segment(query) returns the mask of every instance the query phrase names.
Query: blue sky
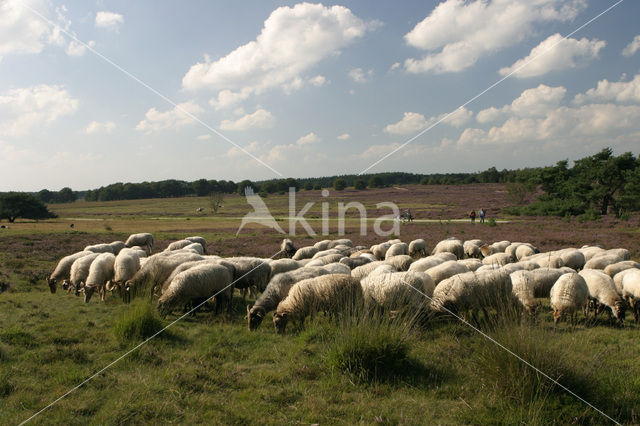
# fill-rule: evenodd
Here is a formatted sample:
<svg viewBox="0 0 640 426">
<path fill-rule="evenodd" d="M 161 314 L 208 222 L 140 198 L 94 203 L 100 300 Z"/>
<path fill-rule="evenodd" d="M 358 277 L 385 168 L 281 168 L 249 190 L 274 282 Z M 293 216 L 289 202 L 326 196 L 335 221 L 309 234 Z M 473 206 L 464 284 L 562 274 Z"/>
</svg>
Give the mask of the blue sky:
<svg viewBox="0 0 640 426">
<path fill-rule="evenodd" d="M 319 176 L 361 172 L 402 171 L 426 173 L 472 171 L 546 165 L 590 155 L 609 145 L 616 153 L 640 150 L 640 2 L 626 0 L 568 38 L 564 37 L 617 2 L 608 0 L 362 1 L 335 3 L 307 3 L 260 1 L 136 1 L 96 1 L 0 0 L 0 190 L 89 189 L 116 182 L 134 182 L 168 179 L 253 179 Z M 503 81 L 464 107 L 458 108 L 505 76 Z M 98 55 L 102 55 L 144 83 L 137 82 Z M 409 140 L 431 126 L 428 131 L 403 146 Z"/>
</svg>

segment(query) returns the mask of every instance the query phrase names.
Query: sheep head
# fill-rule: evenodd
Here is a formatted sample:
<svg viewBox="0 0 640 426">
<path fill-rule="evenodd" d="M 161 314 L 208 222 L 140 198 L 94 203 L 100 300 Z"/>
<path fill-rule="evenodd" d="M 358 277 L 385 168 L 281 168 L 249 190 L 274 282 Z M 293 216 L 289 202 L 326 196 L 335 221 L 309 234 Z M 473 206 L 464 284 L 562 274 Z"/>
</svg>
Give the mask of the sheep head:
<svg viewBox="0 0 640 426">
<path fill-rule="evenodd" d="M 613 315 L 618 321 L 621 325 L 623 323 L 625 315 L 626 306 L 623 300 L 617 300 L 614 304 L 614 306 L 612 310 Z"/>
<path fill-rule="evenodd" d="M 57 282 L 56 279 L 52 278 L 48 278 L 46 279 L 50 289 L 51 294 L 52 293 L 56 293 L 57 286 Z"/>
<path fill-rule="evenodd" d="M 264 307 L 251 307 L 247 304 L 247 312 L 248 326 L 250 331 L 256 330 L 261 323 L 266 313 Z"/>
<path fill-rule="evenodd" d="M 85 298 L 84 296 L 84 302 L 87 303 L 89 302 L 93 294 L 97 288 L 97 286 L 91 286 L 89 287 L 85 286 L 84 289 Z"/>
<path fill-rule="evenodd" d="M 285 330 L 288 321 L 288 317 L 287 313 L 276 313 L 273 317 L 273 321 L 275 329 L 278 334 L 283 334 Z"/>
</svg>

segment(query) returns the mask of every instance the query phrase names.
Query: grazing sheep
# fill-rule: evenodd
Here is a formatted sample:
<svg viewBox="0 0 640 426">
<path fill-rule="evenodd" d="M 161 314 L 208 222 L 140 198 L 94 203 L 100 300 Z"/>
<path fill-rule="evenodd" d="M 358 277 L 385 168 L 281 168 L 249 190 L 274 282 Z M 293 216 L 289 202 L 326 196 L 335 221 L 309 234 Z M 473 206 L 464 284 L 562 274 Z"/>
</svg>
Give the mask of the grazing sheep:
<svg viewBox="0 0 640 426">
<path fill-rule="evenodd" d="M 220 312 L 224 306 L 230 313 L 233 290 L 233 276 L 230 270 L 226 267 L 222 265 L 208 262 L 204 262 L 203 264 L 194 266 L 176 275 L 158 301 L 158 309 L 162 315 L 168 314 L 175 308 L 189 304 L 194 299 L 199 302 L 209 299 L 215 295 L 216 305 L 216 313 Z"/>
<path fill-rule="evenodd" d="M 557 269 L 542 268 L 544 269 L 524 270 L 516 271 L 510 274 L 513 288 L 513 292 L 517 300 L 521 302 L 526 311 L 533 315 L 537 313 L 540 307 L 539 303 L 534 298 L 549 297 L 551 289 L 555 283 L 565 272 Z"/>
<path fill-rule="evenodd" d="M 441 264 L 428 269 L 424 272 L 431 277 L 436 286 L 442 281 L 452 276 L 471 271 L 465 265 L 457 261 L 451 260 L 453 261 L 447 261 Z"/>
<path fill-rule="evenodd" d="M 640 270 L 634 268 L 624 275 L 622 282 L 623 293 L 622 296 L 629 304 L 634 314 L 635 322 L 638 323 L 640 319 Z"/>
<path fill-rule="evenodd" d="M 470 259 L 465 259 L 459 260 L 457 261 L 467 267 L 470 271 L 475 271 L 483 265 L 481 260 L 480 259 L 472 258 L 468 258 Z M 411 266 L 409 270 L 412 270 L 413 265 L 418 262 L 414 262 Z"/>
<path fill-rule="evenodd" d="M 89 251 L 82 251 L 64 257 L 60 260 L 51 275 L 47 278 L 47 282 L 49 286 L 51 293 L 55 293 L 57 288 L 57 282 L 60 281 L 70 280 L 70 271 L 73 263 L 78 259 L 85 256 L 93 254 L 93 252 Z"/>
<path fill-rule="evenodd" d="M 596 255 L 605 251 L 602 247 L 596 246 L 584 246 L 578 250 L 582 252 L 585 258 L 585 262 L 589 261 L 590 259 Z"/>
<path fill-rule="evenodd" d="M 624 322 L 625 305 L 622 299 L 617 293 L 613 279 L 601 271 L 592 269 L 583 269 L 579 274 L 584 278 L 589 290 L 589 298 L 594 301 L 596 306 L 595 315 L 597 315 L 601 310 L 606 309 L 616 318 L 619 323 Z"/>
<path fill-rule="evenodd" d="M 415 258 L 422 257 L 427 257 L 427 245 L 425 239 L 416 239 L 411 241 L 409 245 L 409 255 Z"/>
<path fill-rule="evenodd" d="M 320 251 L 313 255 L 312 259 L 316 259 L 324 257 L 324 256 L 338 254 L 342 255 L 341 251 L 336 249 L 328 249 L 326 250 Z"/>
<path fill-rule="evenodd" d="M 347 266 L 351 269 L 361 266 L 368 263 L 372 262 L 371 258 L 361 256 L 359 257 L 352 257 L 346 258 L 346 257 L 340 260 L 340 264 L 341 263 Z"/>
<path fill-rule="evenodd" d="M 595 269 L 602 270 L 609 265 L 617 263 L 624 261 L 623 258 L 615 254 L 605 254 L 601 255 L 595 256 L 588 261 L 584 264 L 584 269 Z"/>
<path fill-rule="evenodd" d="M 303 247 L 297 250 L 295 254 L 293 255 L 292 259 L 296 260 L 309 259 L 313 258 L 313 257 L 319 250 L 314 246 L 306 246 L 308 247 Z"/>
<path fill-rule="evenodd" d="M 329 254 L 315 259 L 306 266 L 321 266 L 326 265 L 332 263 L 338 262 L 344 258 L 347 258 L 342 255 L 343 254 L 337 253 L 333 254 Z"/>
<path fill-rule="evenodd" d="M 614 284 L 617 292 L 621 297 L 623 293 L 623 280 L 625 275 L 626 277 L 626 274 L 630 273 L 636 269 L 634 268 L 630 268 L 619 272 L 613 277 Z"/>
<path fill-rule="evenodd" d="M 604 268 L 604 272 L 608 275 L 613 278 L 615 275 L 624 270 L 633 268 L 637 269 L 640 268 L 640 263 L 633 261 L 628 260 L 608 265 Z"/>
<path fill-rule="evenodd" d="M 482 257 L 482 254 L 480 249 L 480 245 L 479 245 L 475 242 L 480 240 L 468 240 L 463 243 L 463 248 L 465 255 L 469 258 L 478 258 L 478 259 Z"/>
<path fill-rule="evenodd" d="M 409 246 L 405 243 L 395 243 L 386 251 L 385 256 L 385 260 L 387 260 L 394 256 L 405 255 L 409 255 Z"/>
<path fill-rule="evenodd" d="M 498 253 L 498 252 L 495 248 L 490 245 L 486 244 L 485 244 L 481 246 L 480 245 L 480 250 L 483 257 L 487 257 L 496 253 Z"/>
<path fill-rule="evenodd" d="M 116 257 L 114 267 L 114 272 L 113 283 L 120 286 L 133 277 L 140 268 L 140 258 L 146 256 L 146 252 L 132 249 L 124 248 Z"/>
<path fill-rule="evenodd" d="M 256 301 L 253 306 L 247 305 L 247 317 L 249 330 L 253 331 L 258 328 L 267 313 L 275 310 L 278 305 L 288 294 L 291 287 L 298 282 L 307 279 L 330 273 L 324 268 L 303 268 L 296 270 L 277 274 L 272 277 L 265 290 Z"/>
<path fill-rule="evenodd" d="M 415 273 L 411 272 L 395 272 L 391 273 L 382 273 L 372 274 L 365 278 L 361 282 L 365 307 L 368 311 L 372 311 L 377 308 L 387 311 L 405 310 L 410 313 L 416 313 L 427 307 L 429 303 L 429 299 L 433 294 L 435 285 L 431 279 L 423 273 L 419 272 Z"/>
<path fill-rule="evenodd" d="M 347 312 L 352 311 L 362 303 L 362 289 L 359 280 L 347 275 L 339 274 L 331 274 L 303 280 L 295 284 L 290 290 L 286 298 L 279 303 L 273 318 L 274 326 L 278 334 L 284 333 L 288 321 L 298 320 L 301 328 L 307 316 L 319 311 L 325 311 L 331 313 Z"/>
<path fill-rule="evenodd" d="M 622 248 L 616 248 L 612 249 L 606 250 L 604 252 L 600 252 L 591 258 L 599 257 L 605 255 L 615 255 L 620 257 L 624 260 L 629 260 L 631 259 L 631 255 L 629 251 L 629 250 Z"/>
<path fill-rule="evenodd" d="M 275 260 L 269 260 L 268 262 L 271 269 L 271 278 L 277 274 L 286 272 L 298 269 L 303 266 L 297 261 L 292 259 L 286 258 Z"/>
<path fill-rule="evenodd" d="M 74 261 L 71 267 L 70 272 L 70 286 L 64 285 L 67 283 L 63 283 L 63 288 L 70 290 L 73 288 L 77 296 L 79 290 L 83 287 L 86 280 L 89 274 L 90 265 L 101 253 L 92 253 L 85 256 L 80 257 Z"/>
<path fill-rule="evenodd" d="M 174 241 L 167 246 L 164 251 L 173 251 L 182 249 L 192 244 L 193 244 L 193 242 L 189 240 L 185 239 L 182 240 Z"/>
<path fill-rule="evenodd" d="M 396 255 L 398 256 L 393 256 L 385 260 L 384 262 L 393 266 L 399 271 L 407 271 L 414 260 L 411 256 L 405 255 Z"/>
<path fill-rule="evenodd" d="M 89 302 L 95 290 L 98 290 L 102 301 L 104 301 L 105 295 L 105 286 L 108 280 L 112 279 L 114 275 L 115 254 L 108 252 L 106 253 L 102 253 L 91 263 L 88 276 L 85 283 L 84 290 L 85 295 L 84 300 L 85 304 Z"/>
<path fill-rule="evenodd" d="M 315 251 L 322 251 L 327 249 L 329 245 L 332 241 L 330 240 L 321 240 L 323 241 L 316 242 L 313 247 L 317 250 Z"/>
<path fill-rule="evenodd" d="M 430 256 L 417 260 L 410 265 L 409 271 L 419 271 L 423 272 L 431 268 L 441 264 L 447 261 L 447 260 L 440 256 Z"/>
<path fill-rule="evenodd" d="M 511 263 L 503 266 L 503 268 L 506 272 L 510 274 L 513 272 L 520 270 L 528 270 L 528 271 L 540 268 L 540 267 L 536 262 L 530 261 L 519 261 L 521 262 Z"/>
<path fill-rule="evenodd" d="M 351 271 L 351 276 L 357 279 L 361 279 L 365 277 L 374 271 L 379 266 L 387 264 L 383 261 L 375 261 L 364 265 L 357 267 Z"/>
<path fill-rule="evenodd" d="M 280 248 L 280 252 L 281 256 L 288 258 L 290 258 L 294 256 L 296 252 L 292 239 L 286 238 L 282 240 Z"/>
<path fill-rule="evenodd" d="M 458 259 L 462 259 L 464 256 L 464 250 L 463 243 L 457 239 L 453 238 L 451 239 L 443 240 L 437 243 L 433 250 L 431 254 L 434 255 L 440 253 L 446 252 L 454 254 Z"/>
<path fill-rule="evenodd" d="M 386 258 L 385 257 L 387 251 L 392 245 L 393 244 L 386 242 L 388 243 L 383 243 L 375 245 L 370 248 L 371 252 L 375 255 L 378 260 L 382 260 Z"/>
<path fill-rule="evenodd" d="M 503 266 L 509 263 L 511 263 L 511 258 L 508 254 L 504 253 L 496 253 L 494 254 L 484 258 L 481 262 L 485 265 L 494 265 Z"/>
<path fill-rule="evenodd" d="M 90 251 L 96 253 L 112 253 L 113 255 L 114 250 L 112 246 L 110 244 L 102 243 L 101 244 L 89 245 L 84 248 L 83 251 Z"/>
<path fill-rule="evenodd" d="M 233 257 L 225 259 L 225 261 L 233 265 L 235 272 L 233 276 L 235 288 L 241 289 L 250 288 L 254 286 L 258 291 L 263 292 L 266 287 L 271 276 L 271 268 L 268 262 L 260 258 L 244 257 Z"/>
<path fill-rule="evenodd" d="M 192 236 L 184 238 L 195 243 L 199 243 L 202 247 L 205 254 L 206 254 L 206 239 L 200 236 Z"/>
<path fill-rule="evenodd" d="M 494 249 L 494 252 L 505 252 L 506 248 L 511 244 L 511 242 L 504 240 L 503 241 L 495 242 L 490 246 Z"/>
<path fill-rule="evenodd" d="M 331 241 L 327 246 L 327 249 L 330 249 L 340 245 L 344 245 L 349 247 L 353 247 L 353 242 L 349 239 L 339 239 Z"/>
<path fill-rule="evenodd" d="M 579 250 L 570 248 L 568 249 L 561 250 L 556 253 L 559 255 L 565 266 L 569 267 L 577 271 L 583 268 L 586 262 L 584 254 Z"/>
<path fill-rule="evenodd" d="M 351 270 L 348 266 L 341 263 L 331 263 L 324 266 L 324 268 L 331 274 L 344 274 L 349 275 L 351 274 Z"/>
<path fill-rule="evenodd" d="M 550 305 L 553 310 L 554 326 L 567 314 L 571 316 L 572 321 L 575 325 L 576 318 L 576 314 L 581 308 L 585 313 L 589 298 L 589 290 L 586 282 L 582 276 L 575 272 L 561 275 L 550 290 Z"/>
<path fill-rule="evenodd" d="M 371 253 L 368 253 L 364 252 L 360 254 L 360 257 L 364 257 L 369 259 L 372 261 L 376 261 L 378 260 L 376 256 Z"/>
<path fill-rule="evenodd" d="M 149 233 L 136 233 L 138 234 L 133 234 L 128 237 L 125 243 L 125 247 L 131 247 L 135 246 L 146 247 L 147 254 L 151 254 L 152 248 L 153 250 L 154 240 L 153 235 Z"/>
<path fill-rule="evenodd" d="M 546 252 L 533 255 L 522 259 L 524 261 L 533 261 L 538 264 L 542 268 L 559 268 L 564 266 L 562 258 L 553 252 Z"/>
<path fill-rule="evenodd" d="M 181 264 L 190 261 L 199 260 L 203 260 L 205 257 L 192 252 L 184 252 L 170 251 L 168 252 L 161 252 L 148 258 L 135 275 L 129 280 L 125 282 L 125 289 L 129 292 L 138 292 L 150 286 L 151 295 L 154 294 L 157 286 L 162 284 L 169 276 L 173 270 Z"/>
<path fill-rule="evenodd" d="M 203 255 L 205 254 L 203 246 L 199 243 L 192 243 L 179 250 L 188 250 L 198 254 Z"/>
<path fill-rule="evenodd" d="M 125 248 L 125 243 L 121 241 L 114 241 L 108 244 L 112 247 L 113 253 L 113 254 L 117 256 L 121 250 Z"/>
<path fill-rule="evenodd" d="M 515 252 L 515 256 L 518 261 L 519 261 L 526 257 L 534 255 L 539 252 L 536 248 L 529 244 L 523 244 L 518 246 Z"/>
</svg>

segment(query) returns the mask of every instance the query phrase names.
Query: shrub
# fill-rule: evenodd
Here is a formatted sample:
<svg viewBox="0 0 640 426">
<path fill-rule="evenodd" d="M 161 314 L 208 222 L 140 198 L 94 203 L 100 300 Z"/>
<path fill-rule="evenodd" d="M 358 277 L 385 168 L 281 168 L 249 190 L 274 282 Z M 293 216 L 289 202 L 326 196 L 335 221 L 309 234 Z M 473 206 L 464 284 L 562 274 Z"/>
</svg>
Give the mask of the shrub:
<svg viewBox="0 0 640 426">
<path fill-rule="evenodd" d="M 148 302 L 142 301 L 132 305 L 128 311 L 115 323 L 114 332 L 117 338 L 123 343 L 138 341 L 143 340 L 152 336 L 163 328 L 163 323 L 156 312 Z"/>
<path fill-rule="evenodd" d="M 346 183 L 344 179 L 340 178 L 339 178 L 335 180 L 333 184 L 334 189 L 340 191 L 340 190 L 344 190 L 346 187 Z"/>
<path fill-rule="evenodd" d="M 493 218 L 489 218 L 486 222 L 488 226 L 493 227 L 497 226 L 497 223 L 495 219 Z"/>
<path fill-rule="evenodd" d="M 359 190 L 364 190 L 367 188 L 367 184 L 364 180 L 360 179 L 359 179 L 354 182 L 354 189 Z"/>
<path fill-rule="evenodd" d="M 589 221 L 593 221 L 598 220 L 602 217 L 600 215 L 596 210 L 592 209 L 589 209 L 583 214 L 578 217 L 578 221 L 581 223 Z"/>
</svg>

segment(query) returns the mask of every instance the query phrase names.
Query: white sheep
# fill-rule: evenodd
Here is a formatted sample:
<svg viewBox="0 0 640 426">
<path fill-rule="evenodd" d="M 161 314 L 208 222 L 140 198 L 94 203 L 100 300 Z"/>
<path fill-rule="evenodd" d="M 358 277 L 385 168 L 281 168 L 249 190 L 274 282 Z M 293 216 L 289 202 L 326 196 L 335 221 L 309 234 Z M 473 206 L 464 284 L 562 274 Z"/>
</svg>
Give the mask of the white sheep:
<svg viewBox="0 0 640 426">
<path fill-rule="evenodd" d="M 106 253 L 102 253 L 91 263 L 88 276 L 85 283 L 84 290 L 85 295 L 84 300 L 85 304 L 89 302 L 94 292 L 98 290 L 102 301 L 104 301 L 105 295 L 105 286 L 107 282 L 113 278 L 114 272 L 115 254 L 107 252 Z"/>
<path fill-rule="evenodd" d="M 606 309 L 621 323 L 624 321 L 625 305 L 621 297 L 617 293 L 613 279 L 601 271 L 593 269 L 583 269 L 579 274 L 583 277 L 587 284 L 589 291 L 589 298 L 595 302 L 595 316 L 602 310 Z"/>
<path fill-rule="evenodd" d="M 357 279 L 361 279 L 365 277 L 371 273 L 377 268 L 382 265 L 387 264 L 383 261 L 376 260 L 378 261 L 371 262 L 367 264 L 354 268 L 351 272 L 351 276 Z"/>
<path fill-rule="evenodd" d="M 346 257 L 340 260 L 340 264 L 341 263 L 347 266 L 351 269 L 364 265 L 368 263 L 372 262 L 371 258 L 362 256 L 357 256 L 359 257 L 352 257 L 346 258 Z"/>
<path fill-rule="evenodd" d="M 318 252 L 312 256 L 312 259 L 316 259 L 324 257 L 328 255 L 340 254 L 341 256 L 342 252 L 341 251 L 334 248 L 325 250 Z"/>
<path fill-rule="evenodd" d="M 630 268 L 619 272 L 615 275 L 613 277 L 614 285 L 618 294 L 622 297 L 623 291 L 623 280 L 625 275 L 636 269 L 634 268 Z"/>
<path fill-rule="evenodd" d="M 205 254 L 207 253 L 206 248 L 206 239 L 200 236 L 192 236 L 184 238 L 195 243 L 199 243 L 202 247 Z"/>
<path fill-rule="evenodd" d="M 99 243 L 101 244 L 88 245 L 82 250 L 86 251 L 90 251 L 96 253 L 114 253 L 114 251 L 113 247 L 109 244 L 103 243 Z"/>
<path fill-rule="evenodd" d="M 300 281 L 330 273 L 324 268 L 303 268 L 274 275 L 269 282 L 265 290 L 256 301 L 253 306 L 247 305 L 247 317 L 249 330 L 255 330 L 260 325 L 266 314 L 276 309 L 279 303 L 288 295 L 289 291 L 293 285 Z"/>
<path fill-rule="evenodd" d="M 470 271 L 475 271 L 483 265 L 481 260 L 476 258 L 470 258 L 466 259 L 459 260 L 457 261 L 467 267 Z M 417 262 L 415 262 L 411 265 L 412 266 Z M 410 266 L 410 270 L 413 270 L 412 269 Z"/>
<path fill-rule="evenodd" d="M 395 243 L 386 251 L 385 256 L 385 260 L 387 260 L 394 256 L 405 255 L 409 255 L 409 246 L 405 243 Z"/>
<path fill-rule="evenodd" d="M 418 313 L 428 306 L 430 296 L 431 298 L 436 284 L 425 274 L 420 272 L 416 273 L 410 272 L 397 272 L 393 273 L 378 273 L 372 274 L 361 281 L 363 296 L 366 309 L 371 312 L 379 308 L 386 311 L 406 310 L 412 313 Z"/>
<path fill-rule="evenodd" d="M 125 248 L 116 256 L 114 267 L 114 272 L 113 283 L 120 287 L 122 285 L 127 281 L 131 279 L 140 268 L 140 258 L 146 256 L 146 252 L 138 250 Z"/>
<path fill-rule="evenodd" d="M 624 270 L 633 268 L 636 269 L 640 268 L 640 263 L 630 260 L 626 260 L 628 261 L 624 261 L 608 265 L 604 268 L 604 272 L 608 275 L 613 278 L 615 275 Z"/>
<path fill-rule="evenodd" d="M 481 258 L 482 254 L 479 247 L 483 244 L 477 244 L 482 241 L 478 240 L 468 240 L 463 242 L 463 248 L 465 255 L 469 258 Z"/>
<path fill-rule="evenodd" d="M 375 255 L 378 260 L 382 260 L 386 258 L 385 257 L 387 251 L 392 245 L 391 243 L 387 242 L 386 243 L 376 244 L 378 245 L 371 246 L 370 251 Z"/>
<path fill-rule="evenodd" d="M 582 252 L 585 258 L 585 262 L 590 260 L 590 259 L 596 255 L 605 251 L 602 247 L 596 246 L 584 246 L 578 250 Z"/>
<path fill-rule="evenodd" d="M 108 244 L 112 247 L 112 248 L 114 255 L 116 255 L 117 256 L 122 249 L 125 248 L 125 243 L 121 241 L 114 241 Z"/>
<path fill-rule="evenodd" d="M 533 315 L 537 313 L 540 307 L 539 303 L 535 301 L 535 298 L 549 297 L 551 289 L 555 283 L 565 272 L 559 269 L 543 268 L 542 269 L 526 270 L 522 270 L 516 271 L 510 274 L 513 288 L 513 292 L 516 298 L 526 310 L 528 312 Z"/>
<path fill-rule="evenodd" d="M 233 257 L 231 258 L 226 258 L 225 261 L 233 265 L 235 269 L 233 276 L 235 287 L 241 290 L 246 288 L 247 289 L 255 286 L 256 289 L 261 292 L 266 288 L 271 276 L 271 268 L 268 262 L 263 259 L 250 257 Z"/>
<path fill-rule="evenodd" d="M 439 241 L 432 251 L 432 255 L 444 252 L 448 252 L 454 254 L 458 259 L 462 259 L 464 256 L 464 250 L 463 243 L 458 239 L 453 238 Z"/>
<path fill-rule="evenodd" d="M 85 283 L 88 276 L 91 263 L 101 254 L 99 253 L 92 253 L 92 254 L 85 256 L 80 257 L 74 261 L 71 267 L 70 272 L 70 286 L 65 286 L 65 283 L 63 283 L 63 288 L 68 287 L 69 291 L 72 287 L 75 291 L 75 294 L 78 295 L 79 290 L 84 287 L 84 283 Z"/>
<path fill-rule="evenodd" d="M 63 281 L 63 286 L 65 280 L 70 280 L 70 271 L 73 263 L 79 258 L 90 255 L 94 253 L 90 251 L 81 251 L 64 257 L 59 261 L 56 267 L 47 280 L 51 293 L 55 293 L 56 291 L 58 281 Z"/>
<path fill-rule="evenodd" d="M 622 285 L 623 289 L 622 294 L 623 298 L 628 302 L 634 314 L 635 322 L 638 323 L 640 319 L 640 269 L 636 269 L 634 268 L 624 275 L 622 279 Z"/>
<path fill-rule="evenodd" d="M 433 267 L 426 270 L 425 273 L 429 275 L 435 284 L 436 286 L 443 280 L 455 275 L 462 273 L 470 272 L 469 268 L 462 263 L 453 260 L 451 261 L 447 261 L 439 265 Z"/>
<path fill-rule="evenodd" d="M 622 248 L 616 248 L 612 249 L 609 249 L 602 252 L 597 253 L 594 257 L 597 257 L 605 255 L 615 255 L 620 257 L 624 260 L 629 260 L 631 259 L 631 255 L 629 251 L 629 250 Z"/>
<path fill-rule="evenodd" d="M 284 257 L 290 258 L 294 256 L 296 252 L 292 239 L 286 238 L 282 240 L 280 247 L 280 254 Z"/>
<path fill-rule="evenodd" d="M 150 295 L 154 294 L 157 286 L 161 285 L 170 275 L 173 270 L 181 264 L 190 261 L 199 260 L 203 260 L 205 257 L 192 252 L 168 251 L 170 252 L 161 252 L 149 257 L 134 276 L 129 280 L 125 282 L 125 289 L 128 293 L 141 291 L 146 288 L 150 288 Z"/>
<path fill-rule="evenodd" d="M 496 253 L 486 257 L 481 261 L 485 265 L 494 265 L 503 266 L 511 262 L 511 258 L 508 254 L 504 253 Z"/>
<path fill-rule="evenodd" d="M 491 246 L 494 250 L 494 252 L 505 252 L 506 249 L 511 243 L 512 242 L 505 240 L 497 242 L 494 242 Z"/>
<path fill-rule="evenodd" d="M 540 267 L 536 262 L 530 261 L 519 261 L 521 262 L 512 263 L 505 265 L 502 267 L 506 272 L 510 274 L 516 271 L 522 270 L 526 270 L 528 271 L 540 268 Z"/>
<path fill-rule="evenodd" d="M 198 305 L 214 296 L 216 301 L 216 314 L 226 306 L 228 312 L 230 312 L 233 292 L 233 276 L 230 270 L 224 266 L 219 264 L 208 262 L 204 262 L 203 264 L 192 267 L 176 275 L 166 290 L 162 295 L 158 301 L 158 309 L 161 314 L 165 315 L 178 307 L 194 302 Z"/>
<path fill-rule="evenodd" d="M 430 256 L 423 258 L 417 260 L 410 265 L 409 271 L 421 271 L 423 272 L 431 268 L 441 264 L 447 261 L 443 257 L 437 256 Z"/>
<path fill-rule="evenodd" d="M 306 246 L 308 247 L 303 247 L 297 250 L 295 254 L 293 255 L 292 259 L 297 260 L 309 259 L 313 258 L 314 255 L 320 251 L 314 246 Z"/>
<path fill-rule="evenodd" d="M 148 254 L 151 254 L 152 248 L 153 250 L 154 240 L 153 235 L 149 233 L 136 233 L 138 234 L 133 234 L 129 236 L 125 242 L 125 247 L 131 247 L 136 246 L 145 247 Z"/>
<path fill-rule="evenodd" d="M 584 254 L 579 250 L 571 248 L 560 250 L 556 253 L 559 255 L 565 266 L 569 267 L 577 271 L 583 268 L 586 262 Z"/>
<path fill-rule="evenodd" d="M 427 245 L 425 239 L 415 239 L 409 243 L 409 250 L 408 254 L 414 258 L 423 257 L 427 256 Z"/>
<path fill-rule="evenodd" d="M 398 256 L 393 256 L 385 260 L 384 262 L 393 266 L 399 271 L 407 271 L 414 260 L 411 256 L 405 255 L 396 255 Z"/>
<path fill-rule="evenodd" d="M 353 247 L 353 242 L 349 239 L 339 239 L 331 241 L 327 246 L 327 249 L 335 248 L 336 246 L 343 245 L 350 247 Z"/>
<path fill-rule="evenodd" d="M 516 259 L 519 261 L 526 257 L 536 254 L 538 251 L 536 248 L 529 244 L 523 244 L 519 246 L 518 246 L 515 252 Z"/>
<path fill-rule="evenodd" d="M 564 266 L 564 263 L 561 257 L 554 252 L 545 252 L 526 257 L 521 260 L 526 261 L 533 261 L 538 264 L 542 268 L 559 268 Z"/>
<path fill-rule="evenodd" d="M 349 275 L 351 274 L 351 270 L 348 266 L 341 263 L 331 263 L 324 266 L 324 268 L 331 274 L 344 274 Z"/>
<path fill-rule="evenodd" d="M 282 258 L 284 259 L 270 260 L 268 262 L 271 269 L 271 275 L 270 279 L 277 274 L 287 272 L 301 268 L 302 266 L 298 261 L 288 258 Z"/>
<path fill-rule="evenodd" d="M 609 265 L 617 263 L 622 262 L 624 259 L 616 254 L 603 254 L 601 255 L 595 256 L 585 263 L 584 269 L 595 269 L 602 270 Z"/>
<path fill-rule="evenodd" d="M 298 320 L 301 328 L 306 317 L 318 311 L 325 311 L 331 313 L 336 313 L 352 311 L 362 303 L 362 288 L 358 279 L 343 274 L 330 274 L 304 280 L 297 283 L 291 288 L 286 298 L 279 303 L 273 317 L 274 327 L 279 334 L 284 333 L 288 321 Z"/>
<path fill-rule="evenodd" d="M 317 250 L 315 251 L 322 251 L 327 249 L 329 245 L 332 241 L 327 239 L 328 240 L 323 240 L 315 243 L 313 247 Z"/>
<path fill-rule="evenodd" d="M 550 290 L 550 305 L 553 310 L 554 326 L 566 315 L 570 315 L 574 324 L 576 319 L 576 314 L 581 308 L 586 313 L 586 308 L 588 304 L 589 296 L 589 290 L 586 282 L 582 276 L 574 272 L 561 275 Z"/>
<path fill-rule="evenodd" d="M 164 251 L 173 251 L 182 249 L 194 243 L 190 240 L 184 239 L 176 241 L 175 241 L 171 243 L 166 247 Z"/>
</svg>

